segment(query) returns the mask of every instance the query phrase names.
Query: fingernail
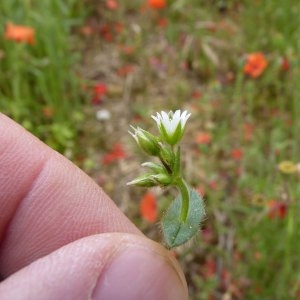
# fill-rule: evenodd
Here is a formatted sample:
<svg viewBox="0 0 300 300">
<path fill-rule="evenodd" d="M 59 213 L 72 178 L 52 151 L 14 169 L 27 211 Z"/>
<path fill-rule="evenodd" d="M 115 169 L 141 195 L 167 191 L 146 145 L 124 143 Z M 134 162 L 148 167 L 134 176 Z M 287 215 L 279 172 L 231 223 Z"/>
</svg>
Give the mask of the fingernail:
<svg viewBox="0 0 300 300">
<path fill-rule="evenodd" d="M 169 258 L 157 252 L 146 249 L 128 248 L 123 252 L 114 258 L 102 273 L 98 281 L 93 294 L 93 299 L 110 300 L 149 300 L 184 300 L 188 298 L 186 285 L 180 277 L 177 268 Z"/>
</svg>

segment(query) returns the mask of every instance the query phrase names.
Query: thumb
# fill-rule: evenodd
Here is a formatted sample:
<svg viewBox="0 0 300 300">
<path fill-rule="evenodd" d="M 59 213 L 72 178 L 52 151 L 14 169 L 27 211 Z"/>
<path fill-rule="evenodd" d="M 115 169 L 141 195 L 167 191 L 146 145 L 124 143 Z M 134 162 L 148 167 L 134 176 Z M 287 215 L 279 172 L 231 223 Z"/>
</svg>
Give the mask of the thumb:
<svg viewBox="0 0 300 300">
<path fill-rule="evenodd" d="M 10 276 L 0 284 L 0 299 L 5 300 L 11 299 L 34 300 L 40 299 L 47 300 L 59 299 L 86 300 L 90 299 L 113 300 L 151 300 L 181 300 L 188 299 L 186 282 L 178 264 L 169 252 L 157 243 L 140 236 L 121 233 L 106 233 L 83 238 L 71 243 L 34 262 Z"/>
</svg>

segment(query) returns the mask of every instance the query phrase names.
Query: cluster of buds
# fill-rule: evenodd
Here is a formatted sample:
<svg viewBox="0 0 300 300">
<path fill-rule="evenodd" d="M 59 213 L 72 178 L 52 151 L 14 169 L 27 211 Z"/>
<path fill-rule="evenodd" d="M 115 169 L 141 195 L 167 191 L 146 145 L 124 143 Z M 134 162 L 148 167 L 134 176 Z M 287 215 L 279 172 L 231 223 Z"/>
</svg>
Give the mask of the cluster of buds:
<svg viewBox="0 0 300 300">
<path fill-rule="evenodd" d="M 140 127 L 135 128 L 131 125 L 132 131 L 129 132 L 143 151 L 149 155 L 154 156 L 159 158 L 161 164 L 150 162 L 143 163 L 142 166 L 147 168 L 151 171 L 140 176 L 128 183 L 128 185 L 135 185 L 144 187 L 163 186 L 168 186 L 176 183 L 177 178 L 180 174 L 180 151 L 179 147 L 175 153 L 174 150 L 174 146 L 179 143 L 183 135 L 186 123 L 191 114 L 186 111 L 182 112 L 179 109 L 174 112 L 170 111 L 169 113 L 162 111 L 161 113 L 157 113 L 156 116 L 152 116 L 156 123 L 159 131 L 159 136 L 155 136 Z"/>
</svg>

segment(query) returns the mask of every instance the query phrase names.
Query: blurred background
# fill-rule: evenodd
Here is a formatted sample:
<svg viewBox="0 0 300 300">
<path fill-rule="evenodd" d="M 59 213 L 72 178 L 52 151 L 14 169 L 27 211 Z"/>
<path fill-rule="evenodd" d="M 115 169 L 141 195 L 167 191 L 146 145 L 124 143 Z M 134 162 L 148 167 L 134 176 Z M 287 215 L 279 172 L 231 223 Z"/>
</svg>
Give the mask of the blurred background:
<svg viewBox="0 0 300 300">
<path fill-rule="evenodd" d="M 159 221 L 174 194 L 173 190 L 147 189 L 125 186 L 142 171 L 140 165 L 146 159 L 127 132 L 131 123 L 157 134 L 154 121 L 149 117 L 157 111 L 178 109 L 191 111 L 192 115 L 187 124 L 186 133 L 182 141 L 183 165 L 186 180 L 204 197 L 207 213 L 197 237 L 186 245 L 172 250 L 182 265 L 189 285 L 190 299 L 210 300 L 251 299 L 300 299 L 300 220 L 299 215 L 300 181 L 300 2 L 296 0 L 205 0 L 42 0 L 12 0 L 0 2 L 0 109 L 50 146 L 70 159 L 92 177 L 116 203 L 120 208 L 148 237 L 161 243 L 162 239 Z"/>
</svg>

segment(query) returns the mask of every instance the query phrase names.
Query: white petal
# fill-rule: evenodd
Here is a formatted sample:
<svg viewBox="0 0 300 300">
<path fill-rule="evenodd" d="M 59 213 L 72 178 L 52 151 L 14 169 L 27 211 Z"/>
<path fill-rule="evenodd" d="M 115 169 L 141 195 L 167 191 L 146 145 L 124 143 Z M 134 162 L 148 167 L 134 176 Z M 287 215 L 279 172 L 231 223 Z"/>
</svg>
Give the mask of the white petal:
<svg viewBox="0 0 300 300">
<path fill-rule="evenodd" d="M 181 111 L 180 110 L 176 110 L 173 116 L 173 119 L 180 119 L 180 118 Z"/>
<path fill-rule="evenodd" d="M 163 111 L 162 111 L 160 116 L 163 123 L 164 122 L 171 120 L 170 119 L 169 115 L 165 112 Z"/>
<path fill-rule="evenodd" d="M 155 120 L 156 124 L 157 123 L 159 122 L 157 117 L 156 117 L 152 115 L 151 118 Z"/>
<path fill-rule="evenodd" d="M 191 115 L 191 113 L 189 113 L 189 115 L 187 111 L 184 111 L 181 117 L 181 125 L 183 129 L 188 119 Z"/>
</svg>

